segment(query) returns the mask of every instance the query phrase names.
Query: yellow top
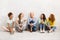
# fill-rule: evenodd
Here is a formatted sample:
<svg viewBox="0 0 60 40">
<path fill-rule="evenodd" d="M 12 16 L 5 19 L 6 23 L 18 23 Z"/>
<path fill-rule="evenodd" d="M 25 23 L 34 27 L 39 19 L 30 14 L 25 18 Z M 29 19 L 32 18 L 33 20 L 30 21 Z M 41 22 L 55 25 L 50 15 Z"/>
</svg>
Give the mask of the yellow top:
<svg viewBox="0 0 60 40">
<path fill-rule="evenodd" d="M 47 21 L 52 28 L 55 24 L 55 20 L 54 22 L 51 22 L 48 18 Z"/>
</svg>

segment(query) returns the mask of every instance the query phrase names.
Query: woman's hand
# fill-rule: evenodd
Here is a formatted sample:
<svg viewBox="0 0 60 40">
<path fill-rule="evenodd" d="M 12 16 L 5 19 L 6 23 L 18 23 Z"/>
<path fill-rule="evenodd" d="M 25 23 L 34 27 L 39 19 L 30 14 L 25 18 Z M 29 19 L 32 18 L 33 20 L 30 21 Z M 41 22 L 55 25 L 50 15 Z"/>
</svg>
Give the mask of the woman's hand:
<svg viewBox="0 0 60 40">
<path fill-rule="evenodd" d="M 41 20 L 41 23 L 44 24 L 44 22 L 45 21 Z"/>
<path fill-rule="evenodd" d="M 24 20 L 25 23 L 27 20 Z"/>
<path fill-rule="evenodd" d="M 51 28 L 51 26 L 47 26 L 49 27 L 50 30 Z"/>
<path fill-rule="evenodd" d="M 20 24 L 18 25 L 21 27 L 24 25 Z"/>
<path fill-rule="evenodd" d="M 30 25 L 32 28 L 34 24 L 32 23 Z"/>
</svg>

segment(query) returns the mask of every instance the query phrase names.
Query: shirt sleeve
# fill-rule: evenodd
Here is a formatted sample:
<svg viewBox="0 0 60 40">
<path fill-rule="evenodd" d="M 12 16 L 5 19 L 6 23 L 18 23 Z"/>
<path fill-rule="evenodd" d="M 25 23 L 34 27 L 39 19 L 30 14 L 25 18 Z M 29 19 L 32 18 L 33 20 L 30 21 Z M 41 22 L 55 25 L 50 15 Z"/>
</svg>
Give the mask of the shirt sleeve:
<svg viewBox="0 0 60 40">
<path fill-rule="evenodd" d="M 28 19 L 28 24 L 30 24 L 29 21 L 30 23 L 30 19 Z"/>
<path fill-rule="evenodd" d="M 54 20 L 52 27 L 53 26 L 55 26 L 56 25 Z"/>
<path fill-rule="evenodd" d="M 34 21 L 36 21 L 32 24 L 36 25 L 37 21 L 35 17 Z"/>
<path fill-rule="evenodd" d="M 47 24 L 47 20 L 45 20 L 44 24 L 48 25 Z"/>
<path fill-rule="evenodd" d="M 41 19 L 38 19 L 38 22 L 41 23 Z"/>
</svg>

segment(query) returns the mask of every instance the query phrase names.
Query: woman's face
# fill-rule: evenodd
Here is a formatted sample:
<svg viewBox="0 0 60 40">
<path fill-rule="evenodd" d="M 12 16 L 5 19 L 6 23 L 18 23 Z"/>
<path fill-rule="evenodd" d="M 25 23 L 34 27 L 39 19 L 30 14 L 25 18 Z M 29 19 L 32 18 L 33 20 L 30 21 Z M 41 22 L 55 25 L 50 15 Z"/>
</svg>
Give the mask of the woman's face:
<svg viewBox="0 0 60 40">
<path fill-rule="evenodd" d="M 34 17 L 34 13 L 30 13 L 30 17 L 33 18 Z"/>
<path fill-rule="evenodd" d="M 21 15 L 21 18 L 25 17 L 24 16 L 23 12 Z"/>
<path fill-rule="evenodd" d="M 43 15 L 41 15 L 41 18 L 43 18 Z"/>
<path fill-rule="evenodd" d="M 13 17 L 13 15 L 11 15 L 10 18 L 11 20 Z"/>
</svg>

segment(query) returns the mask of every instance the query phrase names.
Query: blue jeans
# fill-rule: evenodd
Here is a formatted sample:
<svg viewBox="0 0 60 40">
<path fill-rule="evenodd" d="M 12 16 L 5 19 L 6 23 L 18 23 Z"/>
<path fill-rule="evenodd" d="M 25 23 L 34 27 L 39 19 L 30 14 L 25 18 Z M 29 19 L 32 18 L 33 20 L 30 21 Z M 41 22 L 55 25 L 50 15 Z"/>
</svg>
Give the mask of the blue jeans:
<svg viewBox="0 0 60 40">
<path fill-rule="evenodd" d="M 43 29 L 41 30 L 45 29 L 45 24 L 40 24 L 39 28 L 40 26 L 40 29 Z"/>
<path fill-rule="evenodd" d="M 32 31 L 36 31 L 36 26 L 33 26 Z M 29 22 L 30 24 L 36 22 L 32 20 Z M 29 31 L 31 28 L 31 26 L 29 24 L 28 27 Z"/>
<path fill-rule="evenodd" d="M 55 31 L 56 27 L 54 26 L 50 28 L 53 29 L 51 30 Z"/>
<path fill-rule="evenodd" d="M 32 31 L 36 31 L 37 30 L 35 25 L 34 27 L 33 25 Z M 28 27 L 29 31 L 31 28 L 31 26 L 29 24 Z"/>
</svg>

